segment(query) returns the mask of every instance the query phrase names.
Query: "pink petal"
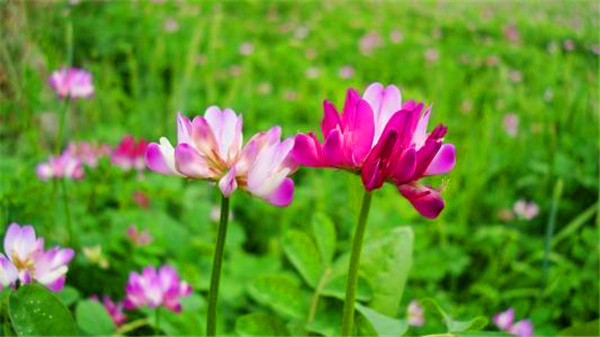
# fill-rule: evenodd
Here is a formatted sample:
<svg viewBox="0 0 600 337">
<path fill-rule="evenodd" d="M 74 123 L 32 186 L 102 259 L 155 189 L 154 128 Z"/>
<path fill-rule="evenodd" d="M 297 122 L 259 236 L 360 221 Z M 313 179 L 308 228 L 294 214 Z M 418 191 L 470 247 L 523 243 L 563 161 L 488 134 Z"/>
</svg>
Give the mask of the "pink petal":
<svg viewBox="0 0 600 337">
<path fill-rule="evenodd" d="M 294 189 L 294 184 L 293 180 L 289 178 L 285 178 L 281 184 L 269 195 L 265 197 L 265 200 L 272 204 L 276 206 L 283 207 L 287 206 L 291 203 L 293 199 Z"/>
<path fill-rule="evenodd" d="M 330 131 L 340 126 L 341 128 L 339 115 L 335 107 L 332 103 L 325 99 L 323 106 L 324 110 L 324 117 L 321 124 L 322 135 L 326 135 L 330 133 Z"/>
<path fill-rule="evenodd" d="M 453 170 L 456 162 L 455 153 L 455 148 L 453 144 L 443 144 L 427 168 L 424 174 L 427 175 L 439 175 L 448 173 Z"/>
<path fill-rule="evenodd" d="M 416 168 L 417 158 L 415 149 L 412 147 L 400 154 L 398 161 L 394 164 L 395 166 L 393 170 L 392 176 L 396 184 L 401 184 L 405 182 L 408 182 L 413 175 Z"/>
<path fill-rule="evenodd" d="M 197 179 L 208 179 L 214 176 L 205 160 L 196 149 L 189 144 L 184 143 L 178 145 L 175 149 L 175 161 L 177 170 L 185 176 Z"/>
<path fill-rule="evenodd" d="M 160 140 L 160 145 L 155 143 L 150 143 L 147 148 L 145 158 L 147 167 L 153 171 L 163 174 L 168 175 L 182 175 L 176 170 L 175 165 L 174 148 L 166 138 L 162 137 Z"/>
<path fill-rule="evenodd" d="M 294 160 L 302 165 L 310 167 L 320 167 L 325 165 L 322 156 L 322 146 L 321 144 L 312 133 L 307 134 L 298 134 L 295 138 L 295 144 L 292 153 Z"/>
<path fill-rule="evenodd" d="M 231 168 L 227 174 L 220 179 L 218 185 L 222 192 L 225 197 L 230 197 L 231 194 L 236 190 L 238 185 L 236 179 L 235 175 L 236 173 L 235 168 Z"/>
<path fill-rule="evenodd" d="M 378 141 L 387 123 L 393 114 L 402 109 L 401 94 L 398 88 L 394 85 L 390 85 L 385 88 L 379 83 L 372 83 L 366 90 L 362 98 L 369 103 L 373 110 L 375 124 L 375 132 L 373 140 L 373 145 Z"/>
<path fill-rule="evenodd" d="M 361 176 L 363 184 L 368 191 L 380 188 L 389 177 L 392 172 L 395 152 L 395 146 L 399 136 L 395 130 L 389 130 L 383 134 L 380 140 L 374 148 L 373 148 L 364 162 L 361 171 Z"/>
<path fill-rule="evenodd" d="M 427 218 L 433 219 L 437 217 L 444 208 L 444 202 L 440 195 L 439 191 L 423 185 L 414 185 L 404 184 L 398 186 L 400 193 L 409 200 L 415 209 L 422 215 Z"/>
<path fill-rule="evenodd" d="M 343 154 L 342 145 L 342 135 L 339 129 L 335 129 L 328 134 L 323 147 L 323 155 L 325 161 L 333 166 L 343 166 L 346 162 Z"/>
<path fill-rule="evenodd" d="M 412 143 L 416 145 L 417 150 L 421 148 L 424 144 L 427 138 L 427 128 L 432 107 L 433 106 L 429 106 L 424 112 L 420 118 L 413 136 L 413 140 Z"/>
<path fill-rule="evenodd" d="M 343 144 L 351 147 L 352 158 L 355 165 L 359 165 L 370 151 L 373 144 L 373 137 L 375 131 L 373 117 L 373 112 L 370 105 L 364 100 L 360 100 L 357 106 L 355 115 L 352 121 L 348 126 L 350 128 L 352 144 Z"/>
<path fill-rule="evenodd" d="M 178 111 L 176 121 L 177 119 L 177 140 L 178 144 L 185 143 L 191 143 L 193 127 L 191 121 L 184 115 L 179 112 Z"/>
<path fill-rule="evenodd" d="M 39 179 L 44 181 L 48 180 L 53 177 L 53 171 L 50 165 L 49 164 L 44 162 L 44 163 L 37 164 L 36 173 Z"/>
</svg>

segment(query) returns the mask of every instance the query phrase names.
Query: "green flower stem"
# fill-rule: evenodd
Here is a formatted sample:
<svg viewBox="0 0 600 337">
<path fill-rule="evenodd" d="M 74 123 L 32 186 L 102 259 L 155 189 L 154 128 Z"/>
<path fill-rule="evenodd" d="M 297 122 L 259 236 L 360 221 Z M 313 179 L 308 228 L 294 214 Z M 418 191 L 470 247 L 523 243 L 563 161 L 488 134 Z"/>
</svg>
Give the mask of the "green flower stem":
<svg viewBox="0 0 600 337">
<path fill-rule="evenodd" d="M 70 211 L 67 185 L 66 178 L 60 178 L 60 182 L 62 189 L 63 204 L 66 221 L 67 232 L 68 236 L 67 241 L 67 246 L 74 246 L 74 238 Z"/>
<path fill-rule="evenodd" d="M 212 270 L 211 276 L 211 280 L 208 299 L 207 328 L 207 336 L 215 336 L 216 332 L 216 313 L 217 301 L 221 270 L 224 252 L 225 241 L 227 232 L 227 227 L 229 216 L 229 199 L 223 195 L 221 205 L 220 220 Z"/>
<path fill-rule="evenodd" d="M 360 262 L 360 258 L 368 214 L 370 208 L 372 193 L 369 191 L 365 191 L 363 198 L 362 204 L 357 226 L 355 232 L 352 247 L 348 273 L 346 294 L 343 313 L 342 330 L 342 336 L 349 336 L 352 334 L 352 330 L 354 317 L 354 308 L 356 296 L 356 292 L 358 273 Z"/>
<path fill-rule="evenodd" d="M 158 306 L 155 311 L 155 322 L 154 327 L 156 337 L 161 335 L 160 324 L 160 306 Z"/>
<path fill-rule="evenodd" d="M 58 128 L 55 147 L 55 153 L 56 155 L 60 154 L 62 146 L 64 136 L 65 132 L 67 116 L 69 114 L 71 99 L 69 95 L 65 100 L 64 106 L 59 117 L 58 115 L 59 121 Z"/>
<path fill-rule="evenodd" d="M 148 320 L 146 318 L 142 318 L 128 323 L 121 326 L 116 330 L 114 336 L 120 336 L 124 335 L 129 332 L 137 329 L 148 324 Z"/>
</svg>

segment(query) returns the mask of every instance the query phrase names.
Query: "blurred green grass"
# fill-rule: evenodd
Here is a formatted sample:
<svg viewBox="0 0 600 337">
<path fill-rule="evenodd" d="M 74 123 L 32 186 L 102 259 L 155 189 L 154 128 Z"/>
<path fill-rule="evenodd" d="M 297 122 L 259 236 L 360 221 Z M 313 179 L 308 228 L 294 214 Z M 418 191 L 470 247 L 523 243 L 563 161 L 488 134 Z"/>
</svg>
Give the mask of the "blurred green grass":
<svg viewBox="0 0 600 337">
<path fill-rule="evenodd" d="M 432 121 L 449 125 L 446 141 L 457 145 L 457 168 L 444 180 L 447 208 L 437 222 L 423 221 L 391 185 L 376 193 L 367 236 L 376 237 L 399 225 L 415 225 L 415 260 L 404 298 L 434 297 L 463 315 L 492 314 L 509 306 L 532 318 L 540 334 L 555 334 L 558 328 L 598 318 L 598 223 L 592 212 L 580 227 L 552 249 L 549 284 L 540 290 L 545 228 L 554 184 L 561 178 L 565 185 L 557 213 L 556 233 L 598 201 L 599 149 L 598 88 L 599 6 L 594 2 L 493 3 L 429 2 L 424 3 L 366 2 L 97 2 L 83 1 L 73 6 L 65 2 L 0 2 L 1 26 L 0 114 L 2 222 L 34 223 L 53 231 L 54 208 L 51 187 L 35 180 L 35 163 L 44 160 L 52 148 L 52 121 L 46 118 L 60 107 L 45 81 L 51 71 L 65 64 L 68 57 L 65 33 L 69 21 L 73 26 L 73 64 L 93 72 L 96 95 L 89 101 L 77 102 L 70 124 L 74 140 L 94 140 L 115 144 L 128 132 L 155 141 L 162 135 L 173 137 L 177 110 L 194 116 L 213 103 L 243 113 L 246 136 L 275 124 L 282 125 L 285 135 L 318 129 L 325 97 L 341 107 L 347 86 L 362 91 L 371 81 L 399 84 L 404 100 L 415 99 L 434 104 Z M 115 235 L 126 226 L 124 213 L 161 233 L 161 223 L 174 221 L 170 226 L 195 235 L 191 247 L 172 257 L 195 262 L 194 250 L 213 240 L 205 233 L 211 228 L 207 214 L 216 198 L 207 186 L 182 182 L 148 173 L 143 181 L 122 177 L 114 172 L 95 187 L 84 182 L 76 185 L 73 209 L 89 244 L 105 242 L 107 231 Z M 233 201 L 244 253 L 280 256 L 279 238 L 284 228 L 308 228 L 307 220 L 314 211 L 323 211 L 334 219 L 346 244 L 339 248 L 344 252 L 356 217 L 361 188 L 355 176 L 302 168 L 296 175 L 297 188 L 295 202 L 286 210 L 275 209 L 238 194 Z M 535 201 L 542 210 L 533 221 L 503 221 L 497 213 L 522 198 Z M 144 190 L 153 200 L 152 216 L 140 215 L 129 199 L 134 190 Z M 503 130 L 504 115 L 512 113 L 519 117 L 518 135 L 511 137 Z M 182 267 L 191 279 L 207 279 L 192 267 Z M 370 33 L 373 49 L 365 54 L 360 47 Z M 159 249 L 165 254 L 175 247 L 166 238 Z M 230 307 L 245 310 L 239 297 L 232 297 Z M 340 77 L 342 67 L 352 67 L 353 77 Z M 239 52 L 245 43 L 253 46 L 249 56 Z M 74 283 L 85 284 L 76 273 Z"/>
</svg>

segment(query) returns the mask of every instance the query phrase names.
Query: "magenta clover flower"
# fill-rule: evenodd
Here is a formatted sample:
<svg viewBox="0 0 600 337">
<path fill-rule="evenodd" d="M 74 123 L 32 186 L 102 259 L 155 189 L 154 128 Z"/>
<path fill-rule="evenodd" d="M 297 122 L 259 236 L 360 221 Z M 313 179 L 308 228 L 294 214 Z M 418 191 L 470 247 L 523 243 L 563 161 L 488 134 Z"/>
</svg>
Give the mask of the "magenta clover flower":
<svg viewBox="0 0 600 337">
<path fill-rule="evenodd" d="M 157 271 L 154 267 L 150 266 L 144 269 L 141 275 L 135 272 L 131 272 L 126 287 L 126 297 L 124 303 L 125 309 L 135 309 L 142 306 L 148 306 L 152 308 L 156 308 L 162 306 L 174 312 L 181 312 L 181 306 L 180 299 L 191 294 L 192 290 L 188 283 L 180 280 L 178 275 L 175 269 L 165 264 Z"/>
<path fill-rule="evenodd" d="M 57 93 L 60 98 L 65 98 L 70 97 L 71 99 L 88 98 L 92 96 L 94 92 L 94 87 L 92 83 L 92 75 L 87 71 L 77 68 L 62 68 L 52 73 L 49 79 L 49 83 L 53 90 Z"/>
<path fill-rule="evenodd" d="M 81 160 L 74 156 L 70 150 L 65 150 L 60 156 L 50 156 L 49 161 L 37 164 L 36 173 L 39 179 L 45 181 L 51 179 L 57 179 L 61 178 L 70 179 L 84 179 L 85 174 Z"/>
</svg>

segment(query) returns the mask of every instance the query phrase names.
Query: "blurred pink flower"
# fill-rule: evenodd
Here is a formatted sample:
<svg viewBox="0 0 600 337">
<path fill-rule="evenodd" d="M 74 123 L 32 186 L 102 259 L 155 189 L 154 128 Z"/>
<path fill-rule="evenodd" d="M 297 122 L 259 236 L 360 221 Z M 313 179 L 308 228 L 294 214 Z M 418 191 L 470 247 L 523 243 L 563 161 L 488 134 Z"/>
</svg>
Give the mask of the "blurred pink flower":
<svg viewBox="0 0 600 337">
<path fill-rule="evenodd" d="M 132 225 L 127 229 L 127 233 L 126 235 L 129 240 L 133 243 L 138 246 L 142 246 L 150 244 L 153 240 L 152 236 L 146 228 L 142 232 L 138 231 L 137 227 L 133 225 Z"/>
<path fill-rule="evenodd" d="M 157 271 L 154 267 L 150 266 L 144 269 L 141 275 L 135 272 L 131 272 L 126 287 L 126 297 L 124 301 L 124 307 L 130 310 L 145 306 L 155 308 L 162 306 L 174 312 L 181 312 L 181 306 L 180 299 L 191 294 L 192 290 L 188 283 L 180 280 L 175 269 L 165 264 Z"/>
<path fill-rule="evenodd" d="M 163 28 L 167 33 L 172 33 L 177 32 L 180 28 L 179 23 L 173 18 L 169 17 L 164 21 Z"/>
<path fill-rule="evenodd" d="M 239 77 L 242 73 L 242 67 L 238 65 L 232 65 L 229 69 L 229 73 L 231 76 L 231 77 L 235 78 Z"/>
<path fill-rule="evenodd" d="M 491 55 L 487 57 L 486 58 L 486 64 L 488 67 L 492 67 L 498 65 L 500 62 L 500 57 L 497 55 Z"/>
<path fill-rule="evenodd" d="M 519 32 L 516 26 L 512 25 L 508 25 L 504 27 L 504 34 L 510 43 L 514 44 L 518 44 L 521 40 Z"/>
<path fill-rule="evenodd" d="M 498 313 L 493 317 L 493 321 L 496 326 L 501 330 L 520 337 L 533 337 L 533 325 L 529 320 L 525 319 L 517 322 L 513 324 L 514 320 L 515 313 L 513 308 L 510 308 L 504 312 Z"/>
<path fill-rule="evenodd" d="M 281 128 L 277 126 L 256 135 L 243 147 L 242 117 L 230 109 L 222 110 L 214 105 L 206 109 L 205 116 L 197 116 L 191 121 L 179 112 L 177 119 L 177 144 L 175 148 L 164 136 L 160 140 L 160 144 L 151 142 L 146 153 L 146 163 L 151 170 L 164 174 L 216 182 L 224 196 L 229 197 L 236 189 L 240 188 L 276 206 L 286 206 L 293 200 L 294 182 L 288 176 L 298 167 L 289 156 L 295 141 L 291 138 L 281 141 Z"/>
<path fill-rule="evenodd" d="M 428 134 L 427 130 L 431 107 L 425 108 L 424 104 L 411 101 L 402 104 L 400 90 L 392 85 L 385 87 L 379 83 L 373 83 L 366 90 L 362 98 L 355 89 L 349 89 L 343 111 L 341 116 L 329 101 L 324 102 L 324 118 L 321 124 L 324 140 L 322 144 L 313 133 L 297 135 L 293 153 L 296 161 L 305 166 L 316 167 L 341 168 L 361 174 L 363 184 L 368 191 L 380 188 L 387 181 L 393 182 L 404 197 L 408 199 L 419 213 L 428 218 L 436 218 L 445 206 L 439 190 L 417 183 L 424 176 L 445 174 L 451 171 L 455 164 L 455 147 L 451 144 L 443 144 L 443 138 L 448 128 L 441 124 Z"/>
<path fill-rule="evenodd" d="M 401 43 L 403 41 L 404 37 L 401 31 L 396 29 L 390 33 L 390 39 L 392 43 L 397 44 Z"/>
<path fill-rule="evenodd" d="M 18 280 L 23 284 L 35 281 L 47 287 L 53 291 L 60 291 L 64 286 L 68 269 L 68 264 L 74 256 L 74 251 L 71 249 L 61 249 L 58 247 L 54 247 L 47 251 L 44 251 L 44 238 L 36 238 L 35 229 L 30 225 L 20 226 L 16 223 L 12 223 L 9 227 L 5 234 L 4 241 L 4 249 L 7 258 L 0 254 L 1 271 L 7 271 L 7 275 L 0 276 L 0 280 L 3 286 L 12 285 Z M 15 276 L 15 269 L 17 273 Z"/>
<path fill-rule="evenodd" d="M 309 31 L 308 27 L 304 26 L 298 26 L 294 31 L 294 37 L 297 39 L 301 40 L 307 37 Z"/>
<path fill-rule="evenodd" d="M 49 160 L 38 164 L 36 170 L 37 177 L 41 180 L 46 181 L 50 179 L 57 179 L 61 178 L 70 179 L 83 179 L 85 175 L 81 161 L 77 158 L 73 156 L 69 150 L 65 150 L 60 156 L 50 156 Z"/>
<path fill-rule="evenodd" d="M 380 48 L 383 44 L 382 38 L 378 33 L 374 32 L 369 32 L 360 38 L 359 43 L 359 48 L 360 52 L 364 55 L 371 55 L 375 49 Z"/>
<path fill-rule="evenodd" d="M 435 63 L 439 58 L 439 53 L 437 49 L 433 48 L 430 48 L 425 51 L 425 58 L 428 63 Z"/>
<path fill-rule="evenodd" d="M 575 44 L 573 40 L 569 39 L 568 39 L 564 41 L 563 44 L 564 49 L 569 52 L 573 51 L 575 48 Z"/>
<path fill-rule="evenodd" d="M 353 67 L 349 66 L 344 66 L 340 68 L 338 72 L 339 77 L 343 79 L 349 79 L 353 77 L 354 77 L 355 72 Z"/>
<path fill-rule="evenodd" d="M 253 52 L 253 44 L 249 42 L 243 42 L 239 47 L 239 53 L 242 55 L 246 55 L 244 56 L 251 55 Z"/>
<path fill-rule="evenodd" d="M 98 160 L 100 158 L 107 156 L 111 154 L 112 150 L 110 146 L 106 144 L 94 144 L 87 142 L 70 142 L 66 150 L 73 156 L 78 159 L 84 164 L 88 166 L 93 168 L 97 166 Z"/>
<path fill-rule="evenodd" d="M 139 191 L 135 191 L 133 195 L 133 199 L 136 204 L 141 208 L 146 209 L 148 209 L 150 205 L 150 201 L 149 199 L 143 192 Z"/>
<path fill-rule="evenodd" d="M 272 87 L 270 83 L 268 82 L 263 82 L 259 84 L 257 88 L 257 92 L 261 95 L 267 95 L 271 93 L 272 91 Z"/>
<path fill-rule="evenodd" d="M 148 144 L 144 138 L 140 138 L 138 143 L 132 135 L 127 135 L 123 137 L 121 141 L 112 153 L 111 158 L 112 163 L 125 171 L 128 171 L 134 169 L 141 171 L 145 168 L 145 164 L 144 160 L 145 154 Z"/>
<path fill-rule="evenodd" d="M 315 67 L 309 67 L 306 71 L 306 77 L 310 79 L 315 79 L 319 77 L 320 72 L 319 68 Z"/>
<path fill-rule="evenodd" d="M 508 73 L 508 77 L 510 81 L 514 83 L 518 83 L 522 82 L 522 73 L 519 71 L 509 71 Z"/>
<path fill-rule="evenodd" d="M 409 325 L 414 326 L 423 326 L 425 322 L 424 311 L 424 310 L 420 305 L 418 301 L 419 300 L 412 300 L 409 304 L 407 310 L 407 320 Z"/>
<path fill-rule="evenodd" d="M 512 113 L 509 113 L 504 115 L 503 123 L 503 127 L 505 132 L 508 136 L 512 138 L 516 137 L 518 133 L 519 123 L 519 118 L 516 114 Z"/>
<path fill-rule="evenodd" d="M 113 321 L 116 326 L 120 326 L 126 322 L 126 316 L 123 312 L 123 303 L 121 302 L 114 303 L 109 296 L 104 296 L 102 303 L 108 313 L 111 317 Z M 92 295 L 90 298 L 95 301 L 100 302 L 98 296 Z"/>
<path fill-rule="evenodd" d="M 77 68 L 62 68 L 52 73 L 49 79 L 49 83 L 53 90 L 57 93 L 60 98 L 65 98 L 69 97 L 70 99 L 87 98 L 91 97 L 94 93 L 94 88 L 92 82 L 92 75 L 87 71 Z"/>
<path fill-rule="evenodd" d="M 600 55 L 600 45 L 598 44 L 596 44 L 592 46 L 592 52 L 597 55 Z"/>
<path fill-rule="evenodd" d="M 522 199 L 520 199 L 514 204 L 513 209 L 514 213 L 521 219 L 530 220 L 534 219 L 539 213 L 539 207 L 536 203 L 532 201 L 528 202 Z"/>
</svg>

